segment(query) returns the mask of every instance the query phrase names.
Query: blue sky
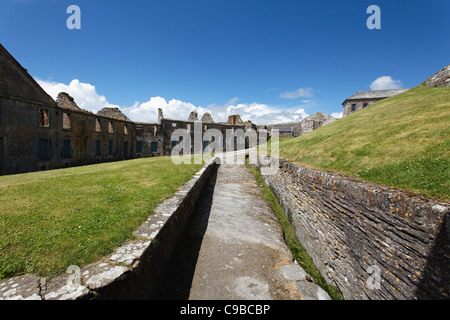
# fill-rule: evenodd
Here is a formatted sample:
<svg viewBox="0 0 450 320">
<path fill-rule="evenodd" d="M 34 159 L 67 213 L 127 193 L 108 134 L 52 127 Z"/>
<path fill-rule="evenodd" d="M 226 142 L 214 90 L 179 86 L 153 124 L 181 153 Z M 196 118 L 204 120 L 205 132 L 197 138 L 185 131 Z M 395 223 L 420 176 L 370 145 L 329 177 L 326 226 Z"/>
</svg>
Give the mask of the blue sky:
<svg viewBox="0 0 450 320">
<path fill-rule="evenodd" d="M 184 120 L 192 109 L 200 114 L 209 111 L 216 121 L 225 121 L 228 113 L 236 113 L 258 124 L 300 120 L 304 116 L 319 112 L 334 114 L 341 112 L 343 100 L 358 91 L 376 88 L 414 87 L 450 63 L 450 0 L 340 0 L 305 1 L 295 0 L 175 0 L 132 0 L 128 1 L 102 0 L 0 0 L 0 42 L 53 97 L 60 91 L 68 91 L 82 108 L 95 111 L 105 106 L 119 106 L 131 119 L 139 121 L 155 121 L 157 108 L 162 107 L 166 117 Z M 65 10 L 73 4 L 81 8 L 81 30 L 69 30 L 65 23 L 70 16 Z M 366 11 L 371 4 L 381 8 L 381 29 L 369 30 L 365 23 L 370 16 Z"/>
</svg>

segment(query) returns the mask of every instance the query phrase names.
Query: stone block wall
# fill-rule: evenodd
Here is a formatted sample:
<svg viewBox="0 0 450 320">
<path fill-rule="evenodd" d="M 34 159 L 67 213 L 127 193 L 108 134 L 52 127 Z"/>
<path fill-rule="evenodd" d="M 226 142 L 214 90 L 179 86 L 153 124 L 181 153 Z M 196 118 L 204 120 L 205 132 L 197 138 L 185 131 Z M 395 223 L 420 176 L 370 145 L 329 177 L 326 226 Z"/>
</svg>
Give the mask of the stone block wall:
<svg viewBox="0 0 450 320">
<path fill-rule="evenodd" d="M 69 268 L 73 273 L 68 272 L 49 279 L 43 278 L 33 275 L 24 275 L 0 282 L 0 300 L 129 300 L 155 299 L 155 293 L 174 249 L 191 214 L 206 182 L 216 164 L 214 160 L 208 163 L 188 182 L 183 186 L 179 188 L 174 197 L 166 200 L 155 208 L 155 213 L 143 224 L 135 232 L 137 239 L 124 244 L 112 253 L 99 261 L 81 268 Z"/>
<path fill-rule="evenodd" d="M 359 181 L 340 175 L 294 165 L 286 161 L 281 161 L 280 170 L 274 175 L 263 176 L 266 182 L 276 194 L 300 241 L 326 280 L 337 287 L 347 299 L 450 299 L 450 243 L 450 204 L 427 199 L 401 191 Z"/>
</svg>

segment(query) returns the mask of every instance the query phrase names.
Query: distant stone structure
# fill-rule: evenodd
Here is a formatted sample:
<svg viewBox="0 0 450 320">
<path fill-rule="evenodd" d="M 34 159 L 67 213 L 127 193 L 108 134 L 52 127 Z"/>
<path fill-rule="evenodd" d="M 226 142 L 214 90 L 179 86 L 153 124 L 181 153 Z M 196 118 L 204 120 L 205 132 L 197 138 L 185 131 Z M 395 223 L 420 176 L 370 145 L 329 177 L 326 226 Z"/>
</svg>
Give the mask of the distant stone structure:
<svg viewBox="0 0 450 320">
<path fill-rule="evenodd" d="M 387 98 L 388 98 L 402 93 L 410 89 L 392 89 L 388 90 L 382 90 L 360 91 L 358 92 L 348 98 L 342 103 L 343 107 L 343 115 L 344 117 L 352 113 L 360 110 L 374 103 Z"/>
<path fill-rule="evenodd" d="M 108 107 L 103 108 L 97 112 L 98 115 L 115 119 L 127 121 L 130 121 L 128 117 L 120 111 L 120 109 L 116 107 L 112 108 Z"/>
<path fill-rule="evenodd" d="M 439 87 L 441 86 L 450 87 L 450 64 L 449 64 L 438 72 L 432 76 L 423 83 L 423 86 L 428 87 Z"/>
<path fill-rule="evenodd" d="M 293 135 L 293 127 L 291 126 L 273 126 L 271 129 L 271 134 L 273 135 L 274 130 L 277 130 L 278 132 L 279 137 L 292 137 Z"/>
<path fill-rule="evenodd" d="M 301 135 L 306 134 L 315 130 L 325 125 L 335 121 L 336 120 L 334 117 L 319 112 L 305 118 L 300 122 L 301 130 Z"/>
<path fill-rule="evenodd" d="M 204 123 L 214 123 L 213 119 L 210 113 L 207 112 L 202 116 L 201 121 Z"/>
<path fill-rule="evenodd" d="M 57 105 L 61 108 L 70 110 L 83 111 L 87 111 L 82 109 L 79 107 L 78 106 L 74 100 L 75 99 L 68 94 L 69 93 L 62 92 L 58 94 L 56 101 Z"/>
<path fill-rule="evenodd" d="M 0 45 L 0 175 L 12 174 L 84 165 L 103 162 L 161 155 L 169 156 L 178 141 L 172 141 L 172 132 L 178 129 L 184 129 L 191 134 L 192 145 L 194 140 L 194 129 L 198 124 L 203 136 L 208 129 L 216 129 L 224 135 L 230 132 L 234 135 L 228 150 L 237 148 L 235 141 L 237 129 L 244 130 L 253 126 L 243 124 L 239 115 L 232 115 L 230 123 L 214 123 L 210 114 L 203 114 L 204 124 L 199 124 L 197 112 L 191 114 L 189 121 L 181 121 L 164 118 L 162 109 L 158 108 L 158 123 L 147 123 L 133 122 L 117 108 L 104 107 L 97 114 L 81 109 L 68 93 L 60 93 L 56 101 L 52 99 L 2 45 Z M 204 150 L 210 142 L 208 137 L 199 150 L 194 150 L 194 146 L 190 145 L 192 154 Z"/>
</svg>

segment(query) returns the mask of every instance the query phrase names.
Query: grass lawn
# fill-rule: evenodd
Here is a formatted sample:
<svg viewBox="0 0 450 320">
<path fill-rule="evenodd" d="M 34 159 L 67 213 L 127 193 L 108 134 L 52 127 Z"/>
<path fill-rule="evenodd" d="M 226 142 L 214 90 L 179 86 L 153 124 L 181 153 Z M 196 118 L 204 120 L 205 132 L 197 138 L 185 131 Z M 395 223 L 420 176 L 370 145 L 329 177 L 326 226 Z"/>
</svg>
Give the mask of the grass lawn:
<svg viewBox="0 0 450 320">
<path fill-rule="evenodd" d="M 192 178 L 202 165 L 174 165 L 169 157 L 156 157 L 57 170 L 0 177 L 0 280 L 26 273 L 30 273 L 43 276 L 51 276 L 65 271 L 69 265 L 82 266 L 96 261 L 101 257 L 110 253 L 126 241 L 134 238 L 132 232 L 152 214 L 156 205 L 166 199 L 172 197 L 177 188 Z"/>
<path fill-rule="evenodd" d="M 430 197 L 448 201 L 450 197 L 450 88 L 444 87 L 434 88 L 416 87 L 404 93 L 381 101 L 310 133 L 296 138 L 280 138 L 279 148 L 281 157 L 298 164 L 314 168 L 340 172 L 375 183 L 410 191 Z"/>
</svg>

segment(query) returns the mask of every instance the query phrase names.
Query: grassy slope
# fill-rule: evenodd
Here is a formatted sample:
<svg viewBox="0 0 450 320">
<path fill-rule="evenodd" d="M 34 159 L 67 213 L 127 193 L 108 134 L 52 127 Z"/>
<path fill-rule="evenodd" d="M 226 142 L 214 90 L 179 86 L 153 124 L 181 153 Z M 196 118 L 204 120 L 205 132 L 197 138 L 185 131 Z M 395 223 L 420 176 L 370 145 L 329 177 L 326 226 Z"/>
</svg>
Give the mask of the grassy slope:
<svg viewBox="0 0 450 320">
<path fill-rule="evenodd" d="M 133 238 L 132 232 L 147 219 L 157 204 L 164 199 L 172 197 L 176 188 L 188 181 L 203 165 L 174 165 L 169 157 L 157 157 L 58 170 L 0 177 L 0 279 L 26 273 L 31 273 L 47 276 L 62 272 L 70 265 L 81 266 L 93 262 L 102 256 L 108 254 L 127 240 Z"/>
<path fill-rule="evenodd" d="M 415 192 L 427 196 L 446 200 L 450 200 L 450 177 L 449 173 L 450 163 L 450 88 L 432 88 L 416 87 L 402 94 L 386 99 L 301 137 L 295 138 L 280 139 L 280 157 L 311 167 L 340 172 L 372 182 Z"/>
</svg>

